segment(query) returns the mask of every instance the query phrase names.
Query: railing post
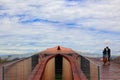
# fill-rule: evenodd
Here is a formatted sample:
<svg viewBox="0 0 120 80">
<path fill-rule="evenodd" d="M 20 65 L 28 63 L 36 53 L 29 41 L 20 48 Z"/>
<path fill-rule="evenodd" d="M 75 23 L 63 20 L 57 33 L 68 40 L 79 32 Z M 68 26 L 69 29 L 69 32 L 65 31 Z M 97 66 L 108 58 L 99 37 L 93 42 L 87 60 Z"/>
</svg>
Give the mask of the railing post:
<svg viewBox="0 0 120 80">
<path fill-rule="evenodd" d="M 4 66 L 2 66 L 2 78 L 1 76 L 2 80 L 4 80 Z"/>
<path fill-rule="evenodd" d="M 98 66 L 98 80 L 100 80 L 100 66 Z"/>
</svg>

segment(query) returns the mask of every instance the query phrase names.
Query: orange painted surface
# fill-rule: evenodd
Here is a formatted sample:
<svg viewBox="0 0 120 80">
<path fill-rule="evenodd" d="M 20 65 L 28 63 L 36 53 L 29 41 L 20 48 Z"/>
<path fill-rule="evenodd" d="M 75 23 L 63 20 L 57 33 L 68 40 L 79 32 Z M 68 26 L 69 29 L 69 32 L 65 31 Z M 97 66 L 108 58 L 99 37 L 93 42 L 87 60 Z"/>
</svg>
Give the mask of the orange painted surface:
<svg viewBox="0 0 120 80">
<path fill-rule="evenodd" d="M 4 65 L 4 74 L 5 72 L 4 76 L 4 80 L 27 80 L 29 75 L 30 75 L 31 71 L 31 59 L 30 58 L 28 59 L 22 60 L 8 66 L 9 65 Z M 8 62 L 8 64 L 9 64 L 9 63 Z"/>
<path fill-rule="evenodd" d="M 57 55 L 59 54 L 60 55 L 66 59 L 70 64 L 70 65 L 68 63 L 66 64 L 70 66 L 71 67 L 67 67 L 72 69 L 71 70 L 70 73 L 72 74 L 66 74 L 66 76 L 70 77 L 68 80 L 86 80 L 86 78 L 82 71 L 80 69 L 79 63 L 76 63 L 79 61 L 76 61 L 76 59 L 78 56 L 72 49 L 68 48 L 60 47 L 60 50 L 57 50 L 58 47 L 53 47 L 55 48 L 50 48 L 44 51 L 39 54 L 39 58 L 42 58 L 38 60 L 40 60 L 40 64 L 34 69 L 34 73 L 31 74 L 32 77 L 28 79 L 31 80 L 47 80 L 43 77 L 47 77 L 49 75 L 46 73 L 45 67 L 46 67 L 49 60 L 53 58 Z M 66 73 L 70 72 L 65 67 L 64 68 L 67 72 Z M 43 54 L 51 54 L 47 56 L 46 56 Z M 64 78 L 66 79 L 68 77 Z M 44 74 L 45 71 L 45 75 Z M 46 74 L 47 76 L 45 76 Z M 70 54 L 72 55 L 69 55 Z M 54 76 L 54 73 L 53 74 Z"/>
<path fill-rule="evenodd" d="M 86 78 L 84 74 L 83 75 L 82 71 L 78 71 L 78 67 L 77 69 L 75 65 L 74 67 L 74 63 L 70 63 L 73 65 L 71 65 L 72 67 L 72 71 L 73 79 L 76 80 L 86 80 Z M 34 78 L 32 79 L 29 80 L 38 80 L 42 78 L 42 75 L 44 71 L 45 63 L 43 63 L 39 69 L 37 71 Z"/>
<path fill-rule="evenodd" d="M 53 58 L 49 60 L 46 65 L 42 78 L 42 80 L 54 80 L 55 78 L 55 58 Z"/>
<path fill-rule="evenodd" d="M 72 49 L 63 47 L 60 46 L 60 50 L 57 50 L 58 46 L 57 46 L 53 48 L 49 48 L 42 52 L 41 53 L 49 54 L 53 53 L 51 54 L 57 54 L 62 53 L 62 54 L 75 53 Z"/>
<path fill-rule="evenodd" d="M 67 59 L 63 58 L 63 74 L 62 72 L 63 76 L 62 74 L 63 79 L 61 80 L 72 80 L 72 72 L 71 68 L 70 63 Z"/>
</svg>

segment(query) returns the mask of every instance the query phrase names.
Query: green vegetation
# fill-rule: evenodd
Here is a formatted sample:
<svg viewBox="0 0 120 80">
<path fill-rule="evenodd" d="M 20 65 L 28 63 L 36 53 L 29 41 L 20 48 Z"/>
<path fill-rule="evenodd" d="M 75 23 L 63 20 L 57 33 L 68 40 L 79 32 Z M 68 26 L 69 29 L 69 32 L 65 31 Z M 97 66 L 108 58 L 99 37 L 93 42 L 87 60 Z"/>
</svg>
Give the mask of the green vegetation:
<svg viewBox="0 0 120 80">
<path fill-rule="evenodd" d="M 62 74 L 56 74 L 56 79 L 54 80 L 62 80 Z"/>
</svg>

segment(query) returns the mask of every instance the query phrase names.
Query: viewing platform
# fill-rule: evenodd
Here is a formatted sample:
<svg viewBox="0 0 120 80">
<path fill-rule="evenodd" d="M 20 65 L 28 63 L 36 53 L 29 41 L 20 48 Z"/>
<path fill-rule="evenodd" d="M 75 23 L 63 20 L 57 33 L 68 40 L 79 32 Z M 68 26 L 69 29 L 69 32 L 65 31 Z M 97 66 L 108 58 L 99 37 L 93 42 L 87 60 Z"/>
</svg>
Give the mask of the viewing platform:
<svg viewBox="0 0 120 80">
<path fill-rule="evenodd" d="M 101 62 L 100 58 L 91 58 L 82 56 L 79 52 L 79 54 L 71 49 L 70 48 L 66 48 L 61 46 L 55 46 L 57 47 L 49 48 L 43 51 L 29 57 L 24 58 L 14 61 L 8 63 L 1 66 L 0 67 L 0 80 L 120 80 L 120 64 L 118 64 L 112 61 L 110 65 L 103 65 L 102 60 Z"/>
<path fill-rule="evenodd" d="M 113 61 L 111 61 L 110 65 L 106 64 L 107 65 L 103 65 L 102 61 L 99 59 L 95 58 L 91 58 L 91 60 L 100 66 L 100 80 L 120 80 L 120 64 L 118 64 Z"/>
</svg>

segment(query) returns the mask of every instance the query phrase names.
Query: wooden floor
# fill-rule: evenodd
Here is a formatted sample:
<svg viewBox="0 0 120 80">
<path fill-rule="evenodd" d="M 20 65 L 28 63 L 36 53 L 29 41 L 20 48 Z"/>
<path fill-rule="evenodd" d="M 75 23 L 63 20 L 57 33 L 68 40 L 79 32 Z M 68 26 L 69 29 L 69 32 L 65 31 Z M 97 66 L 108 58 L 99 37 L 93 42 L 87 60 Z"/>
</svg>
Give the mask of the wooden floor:
<svg viewBox="0 0 120 80">
<path fill-rule="evenodd" d="M 108 64 L 104 65 L 103 64 L 101 60 L 99 59 L 92 59 L 95 63 L 100 65 L 100 80 L 120 80 L 120 64 L 114 63 L 116 62 L 111 62 L 111 63 L 109 66 Z"/>
</svg>

